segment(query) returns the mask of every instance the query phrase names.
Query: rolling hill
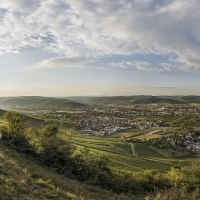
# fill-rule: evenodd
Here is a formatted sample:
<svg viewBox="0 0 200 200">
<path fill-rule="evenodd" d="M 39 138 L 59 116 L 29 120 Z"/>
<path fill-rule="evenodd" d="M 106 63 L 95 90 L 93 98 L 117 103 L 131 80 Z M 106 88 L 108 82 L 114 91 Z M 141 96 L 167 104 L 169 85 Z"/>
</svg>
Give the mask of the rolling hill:
<svg viewBox="0 0 200 200">
<path fill-rule="evenodd" d="M 121 105 L 144 104 L 160 104 L 164 103 L 173 104 L 179 104 L 200 103 L 200 96 L 159 96 L 141 95 L 136 96 L 121 96 L 99 97 L 64 97 L 60 98 L 48 97 L 33 96 L 21 97 L 0 97 L 0 108 L 4 109 L 15 110 L 66 110 L 83 109 L 88 106 L 99 105 L 107 105 L 111 104 L 116 105 Z"/>
<path fill-rule="evenodd" d="M 82 109 L 86 107 L 84 104 L 76 102 L 74 102 L 71 100 L 58 98 L 48 97 L 30 96 L 26 96 L 28 97 L 6 97 L 0 98 L 0 107 L 4 109 L 19 110 L 65 110 L 78 109 Z"/>
<path fill-rule="evenodd" d="M 136 96 L 120 96 L 100 97 L 70 97 L 64 98 L 75 102 L 86 104 L 89 105 L 106 105 L 110 104 L 121 105 L 142 104 L 151 104 L 155 103 L 158 104 L 163 103 L 174 104 L 193 103 L 200 103 L 200 96 L 157 96 L 143 95 L 140 95 Z"/>
</svg>

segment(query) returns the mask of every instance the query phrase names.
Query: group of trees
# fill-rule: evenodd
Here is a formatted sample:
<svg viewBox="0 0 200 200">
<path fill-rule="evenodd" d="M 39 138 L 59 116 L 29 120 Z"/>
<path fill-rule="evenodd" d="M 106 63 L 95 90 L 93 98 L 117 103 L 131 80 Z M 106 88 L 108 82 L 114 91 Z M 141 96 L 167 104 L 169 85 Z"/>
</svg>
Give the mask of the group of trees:
<svg viewBox="0 0 200 200">
<path fill-rule="evenodd" d="M 199 169 L 200 162 L 194 163 L 189 168 L 179 169 L 172 169 L 166 173 L 162 173 L 155 170 L 145 170 L 141 172 L 136 172 L 132 174 L 124 173 L 120 174 L 111 170 L 107 165 L 108 161 L 105 157 L 92 154 L 88 149 L 77 150 L 71 143 L 70 137 L 61 138 L 58 129 L 55 125 L 48 125 L 33 131 L 28 125 L 21 115 L 14 112 L 9 112 L 4 114 L 3 120 L 4 118 L 5 125 L 0 132 L 2 132 L 2 141 L 7 145 L 19 151 L 29 155 L 38 160 L 41 164 L 54 169 L 65 176 L 89 183 L 95 184 L 103 188 L 112 190 L 115 192 L 121 192 L 137 194 L 153 193 L 145 199 L 150 200 L 156 198 L 159 200 L 161 193 L 165 194 L 166 199 L 178 191 L 181 195 L 190 195 L 190 199 L 196 198 L 198 194 L 197 189 L 200 185 L 200 167 Z M 156 192 L 155 196 L 152 195 Z"/>
</svg>

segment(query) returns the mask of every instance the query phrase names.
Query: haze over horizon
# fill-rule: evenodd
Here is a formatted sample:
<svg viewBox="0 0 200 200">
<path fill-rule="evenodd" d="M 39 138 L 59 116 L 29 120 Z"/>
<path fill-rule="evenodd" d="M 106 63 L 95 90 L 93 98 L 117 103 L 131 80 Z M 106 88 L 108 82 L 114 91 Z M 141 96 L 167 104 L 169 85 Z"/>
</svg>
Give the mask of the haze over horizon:
<svg viewBox="0 0 200 200">
<path fill-rule="evenodd" d="M 0 16 L 1 20 L 0 29 L 0 96 L 97 96 L 156 95 L 200 95 L 200 57 L 200 21 L 200 4 L 198 0 L 88 0 L 81 1 L 66 0 L 0 0 Z"/>
<path fill-rule="evenodd" d="M 101 90 L 95 91 L 88 93 L 84 89 L 83 91 L 79 91 L 78 89 L 73 92 L 68 92 L 68 94 L 63 94 L 62 95 L 60 91 L 57 92 L 57 91 L 52 94 L 52 91 L 48 92 L 46 92 L 43 90 L 35 91 L 35 93 L 30 93 L 26 91 L 20 91 L 9 93 L 5 92 L 4 94 L 0 93 L 0 97 L 29 97 L 33 96 L 50 97 L 99 97 L 120 96 L 141 96 L 145 95 L 156 96 L 194 96 L 200 96 L 200 92 L 197 90 L 193 90 L 181 88 L 168 88 L 162 87 L 164 88 L 159 87 L 155 87 L 153 88 L 131 88 L 130 90 L 122 88 L 121 90 L 119 89 L 108 90 L 102 91 Z"/>
</svg>

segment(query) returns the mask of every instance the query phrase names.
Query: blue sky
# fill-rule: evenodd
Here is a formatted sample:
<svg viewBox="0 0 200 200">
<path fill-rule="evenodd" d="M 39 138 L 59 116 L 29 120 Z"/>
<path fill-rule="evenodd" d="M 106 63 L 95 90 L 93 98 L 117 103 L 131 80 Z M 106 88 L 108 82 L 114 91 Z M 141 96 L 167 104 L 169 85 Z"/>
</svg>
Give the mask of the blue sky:
<svg viewBox="0 0 200 200">
<path fill-rule="evenodd" d="M 0 29 L 0 96 L 34 95 L 51 96 L 107 95 L 136 95 L 140 94 L 163 95 L 200 95 L 200 36 L 199 10 L 200 5 L 198 0 L 104 0 L 86 0 L 82 1 L 66 0 L 0 0 L 0 16 L 1 20 Z"/>
</svg>

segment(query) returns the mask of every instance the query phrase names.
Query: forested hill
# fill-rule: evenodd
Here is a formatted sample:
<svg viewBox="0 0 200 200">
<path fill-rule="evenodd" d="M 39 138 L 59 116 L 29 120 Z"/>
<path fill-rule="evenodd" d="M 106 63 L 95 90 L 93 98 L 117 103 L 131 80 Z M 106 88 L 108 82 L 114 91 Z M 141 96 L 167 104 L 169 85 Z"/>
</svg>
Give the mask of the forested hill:
<svg viewBox="0 0 200 200">
<path fill-rule="evenodd" d="M 81 103 L 75 102 L 72 101 L 72 100 L 57 98 L 49 97 L 29 96 L 27 97 L 4 97 L 0 98 L 0 108 L 7 109 L 11 109 L 20 110 L 27 109 L 34 110 L 32 109 L 39 110 L 63 110 L 68 109 L 66 110 L 75 109 L 81 109 L 85 108 L 85 105 Z"/>
<path fill-rule="evenodd" d="M 105 105 L 110 104 L 122 105 L 141 104 L 147 104 L 158 103 L 156 104 L 163 103 L 175 104 L 192 103 L 200 103 L 200 96 L 157 96 L 143 95 L 139 95 L 137 96 L 121 96 L 101 97 L 69 97 L 64 99 L 66 99 L 74 101 L 79 103 L 83 103 L 88 105 L 103 104 Z"/>
</svg>

